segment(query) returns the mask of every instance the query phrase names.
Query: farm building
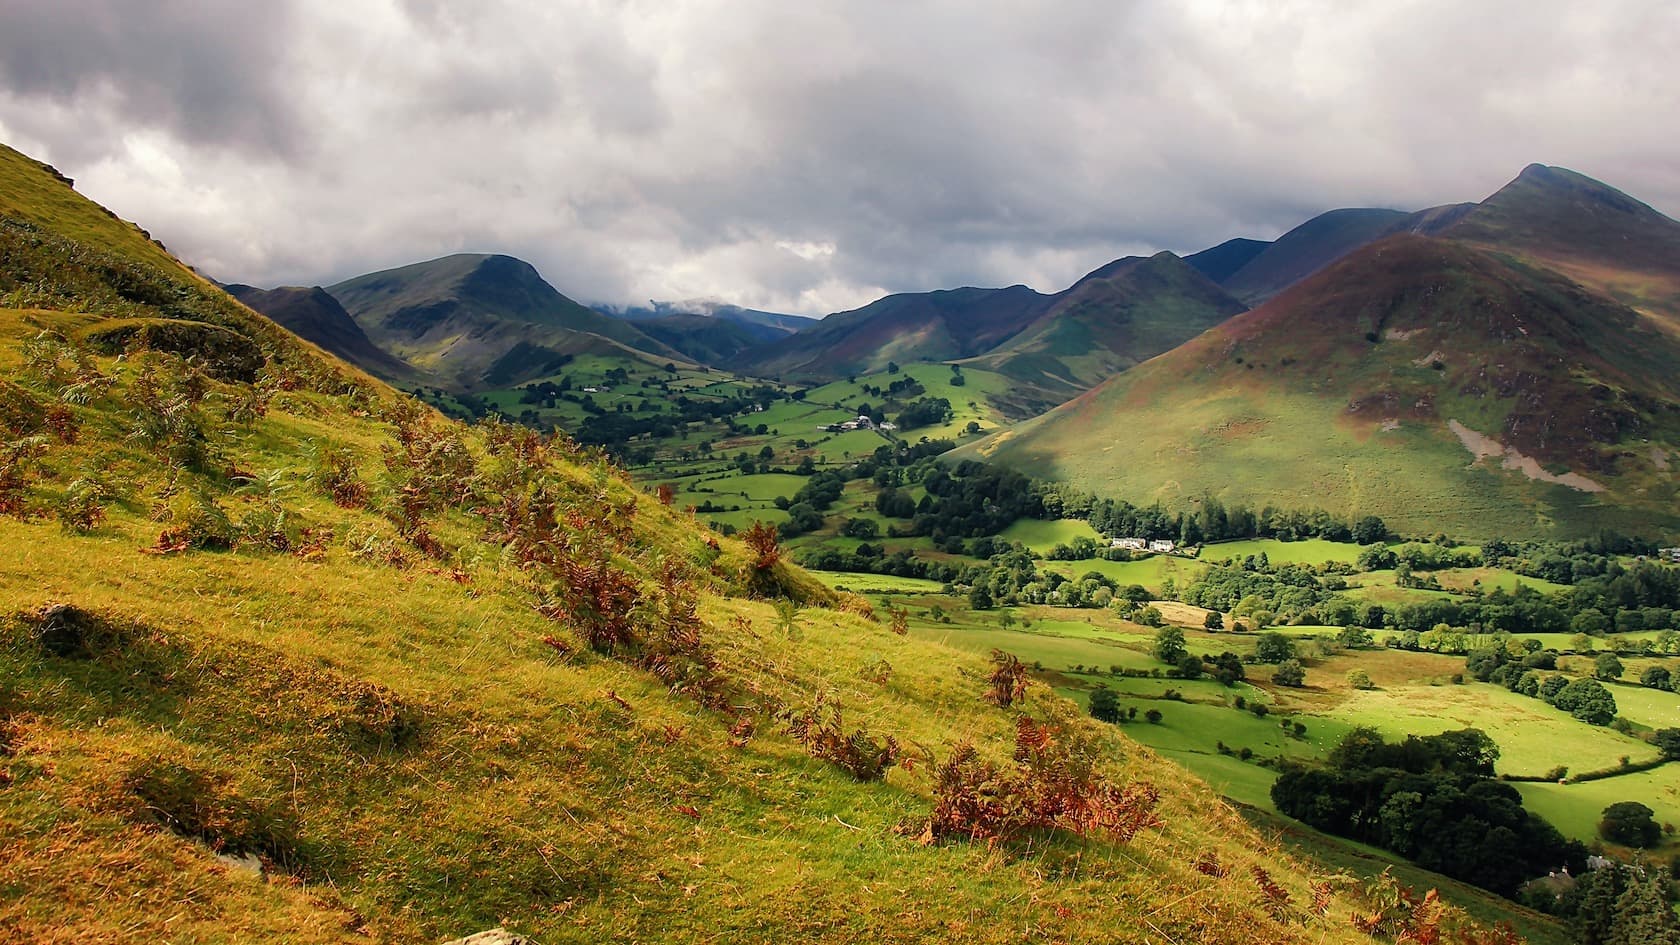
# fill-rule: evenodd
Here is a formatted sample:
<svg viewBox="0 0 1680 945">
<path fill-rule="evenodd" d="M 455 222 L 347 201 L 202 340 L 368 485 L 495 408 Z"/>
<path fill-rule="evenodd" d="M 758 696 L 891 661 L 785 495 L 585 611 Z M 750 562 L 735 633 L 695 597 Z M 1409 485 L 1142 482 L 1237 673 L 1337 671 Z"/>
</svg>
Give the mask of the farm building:
<svg viewBox="0 0 1680 945">
<path fill-rule="evenodd" d="M 1110 547 L 1135 551 L 1140 551 L 1147 550 L 1148 543 L 1147 540 L 1140 538 L 1113 538 Z"/>
<path fill-rule="evenodd" d="M 1148 550 L 1155 553 L 1170 554 L 1175 550 L 1176 546 L 1175 542 L 1168 540 L 1151 540 L 1148 544 Z"/>
</svg>

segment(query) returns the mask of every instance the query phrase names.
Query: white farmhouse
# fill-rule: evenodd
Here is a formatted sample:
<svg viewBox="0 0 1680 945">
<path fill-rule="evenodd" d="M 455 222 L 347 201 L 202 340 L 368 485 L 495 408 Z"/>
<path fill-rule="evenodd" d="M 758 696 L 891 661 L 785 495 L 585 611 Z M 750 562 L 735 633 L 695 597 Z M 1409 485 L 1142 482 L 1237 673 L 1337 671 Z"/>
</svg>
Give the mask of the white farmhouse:
<svg viewBox="0 0 1680 945">
<path fill-rule="evenodd" d="M 1144 538 L 1127 537 L 1125 538 L 1115 538 L 1111 540 L 1111 548 L 1124 549 L 1134 551 L 1143 551 L 1147 549 L 1148 543 Z"/>
<path fill-rule="evenodd" d="M 1175 550 L 1176 544 L 1171 540 L 1151 540 L 1148 544 L 1148 550 L 1153 553 L 1170 554 Z"/>
</svg>

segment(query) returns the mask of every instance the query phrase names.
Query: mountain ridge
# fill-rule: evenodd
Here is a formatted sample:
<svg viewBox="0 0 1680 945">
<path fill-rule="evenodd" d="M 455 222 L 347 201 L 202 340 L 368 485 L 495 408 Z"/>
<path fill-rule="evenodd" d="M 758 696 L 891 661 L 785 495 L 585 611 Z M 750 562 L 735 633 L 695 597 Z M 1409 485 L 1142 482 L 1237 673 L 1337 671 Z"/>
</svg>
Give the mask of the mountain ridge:
<svg viewBox="0 0 1680 945">
<path fill-rule="evenodd" d="M 1653 319 L 1522 248 L 1568 244 L 1567 230 L 1538 230 L 1513 247 L 1465 204 L 1371 221 L 1400 231 L 1354 248 L 1259 306 L 1035 419 L 954 454 L 986 458 L 1107 492 L 1189 503 L 1206 494 L 1257 503 L 1283 496 L 1423 527 L 1451 526 L 1472 535 L 1496 527 L 1512 534 L 1579 533 L 1596 521 L 1616 521 L 1630 530 L 1656 522 L 1675 523 L 1676 484 L 1663 454 L 1680 455 L 1680 342 Z M 1542 205 L 1526 211 L 1530 219 L 1570 219 L 1575 180 L 1560 193 L 1534 198 L 1532 169 L 1513 192 Z M 1680 237 L 1680 225 L 1630 199 L 1614 204 L 1619 218 Z M 1442 512 L 1439 499 L 1460 494 L 1471 514 Z M 1119 441 L 1149 454 L 1103 457 L 1102 449 Z M 1285 482 L 1290 468 L 1298 469 L 1308 489 Z M 1245 471 L 1240 481 L 1223 474 L 1234 467 Z"/>
</svg>

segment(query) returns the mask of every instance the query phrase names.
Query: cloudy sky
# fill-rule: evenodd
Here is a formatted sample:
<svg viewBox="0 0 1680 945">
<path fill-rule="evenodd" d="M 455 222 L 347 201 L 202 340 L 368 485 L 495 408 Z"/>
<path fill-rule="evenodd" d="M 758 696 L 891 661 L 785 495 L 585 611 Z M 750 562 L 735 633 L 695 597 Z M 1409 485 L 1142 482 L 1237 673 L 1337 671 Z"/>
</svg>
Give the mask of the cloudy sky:
<svg viewBox="0 0 1680 945">
<path fill-rule="evenodd" d="M 259 4 L 197 0 L 13 0 L 0 4 L 0 140 L 59 166 L 87 194 L 142 225 L 213 278 L 262 284 L 318 283 L 457 251 L 503 251 L 530 260 L 562 291 L 588 302 L 706 297 L 810 315 L 855 306 L 888 291 L 1022 282 L 1050 292 L 1120 254 L 1196 250 L 1236 235 L 1271 237 L 1321 209 L 1361 204 L 1412 208 L 1484 197 L 1533 160 L 1577 168 L 1680 216 L 1680 5 L 1669 0 L 1322 0 L 1063 0 L 564 0 L 267 0 Z"/>
</svg>

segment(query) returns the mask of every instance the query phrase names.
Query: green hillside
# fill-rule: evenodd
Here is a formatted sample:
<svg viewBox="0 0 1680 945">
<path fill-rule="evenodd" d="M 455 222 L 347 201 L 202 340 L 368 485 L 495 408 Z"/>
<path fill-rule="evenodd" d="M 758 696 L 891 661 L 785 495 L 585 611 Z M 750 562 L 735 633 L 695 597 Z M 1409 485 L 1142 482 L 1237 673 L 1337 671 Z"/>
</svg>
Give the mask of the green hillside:
<svg viewBox="0 0 1680 945">
<path fill-rule="evenodd" d="M 772 544 L 717 540 L 692 517 L 643 493 L 600 457 L 513 426 L 452 424 L 248 311 L 21 155 L 0 148 L 0 548 L 0 717 L 0 929 L 19 942 L 435 942 L 501 924 L 547 943 L 574 941 L 1366 942 L 1349 917 L 1376 909 L 1358 885 L 1313 874 L 1192 779 L 1041 684 L 999 687 L 988 659 L 938 641 L 906 636 L 780 559 Z"/>
<path fill-rule="evenodd" d="M 503 255 L 460 254 L 356 277 L 327 288 L 378 346 L 437 376 L 449 387 L 471 392 L 540 377 L 562 355 L 618 350 L 663 359 L 683 356 L 624 321 L 604 315 L 561 295 L 526 262 Z"/>
<path fill-rule="evenodd" d="M 1179 257 L 1166 252 L 1147 258 L 1126 258 L 1097 270 L 1057 297 L 1048 310 L 1009 341 L 976 359 L 974 363 L 1049 391 L 1071 395 L 1176 345 L 1244 310 L 1243 306 Z"/>
<path fill-rule="evenodd" d="M 1245 308 L 1200 272 L 1171 253 L 1149 257 L 1129 257 L 1109 263 L 1058 294 L 1043 295 L 1021 285 L 1002 289 L 966 288 L 889 296 L 861 309 L 832 315 L 791 337 L 743 353 L 740 371 L 790 379 L 826 381 L 915 361 L 960 361 L 1011 377 L 1022 389 L 1024 403 L 1053 404 L 1096 384 L 1115 373 L 1177 345 Z"/>
<path fill-rule="evenodd" d="M 1679 525 L 1674 460 L 1680 459 L 1680 345 L 1635 312 L 1549 273 L 1448 241 L 1403 235 L 1360 249 L 1287 293 L 1043 416 L 954 455 L 984 457 L 1106 494 L 1184 506 L 1207 494 L 1256 506 L 1321 507 L 1344 515 L 1375 514 L 1411 533 L 1573 535 L 1608 526 L 1642 532 Z"/>
</svg>

